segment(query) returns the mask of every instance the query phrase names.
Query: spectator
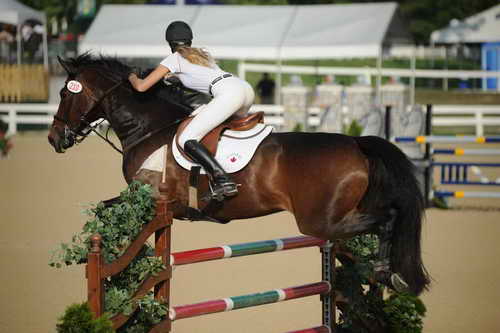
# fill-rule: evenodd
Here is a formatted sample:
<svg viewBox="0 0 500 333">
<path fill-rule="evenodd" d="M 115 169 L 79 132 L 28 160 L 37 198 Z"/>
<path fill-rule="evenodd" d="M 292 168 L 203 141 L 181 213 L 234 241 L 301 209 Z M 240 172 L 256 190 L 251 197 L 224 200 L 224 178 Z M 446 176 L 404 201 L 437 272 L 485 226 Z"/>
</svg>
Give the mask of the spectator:
<svg viewBox="0 0 500 333">
<path fill-rule="evenodd" d="M 260 98 L 260 103 L 263 104 L 274 104 L 274 96 L 275 84 L 274 80 L 270 78 L 268 73 L 264 73 L 262 78 L 257 84 L 256 90 Z"/>
</svg>

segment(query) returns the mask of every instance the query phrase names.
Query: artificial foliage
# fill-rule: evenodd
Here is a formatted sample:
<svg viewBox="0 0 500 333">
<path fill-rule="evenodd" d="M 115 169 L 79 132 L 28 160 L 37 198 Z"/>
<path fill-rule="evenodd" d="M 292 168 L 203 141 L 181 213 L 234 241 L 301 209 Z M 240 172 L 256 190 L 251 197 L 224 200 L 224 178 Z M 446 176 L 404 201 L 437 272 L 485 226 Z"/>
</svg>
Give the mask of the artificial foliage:
<svg viewBox="0 0 500 333">
<path fill-rule="evenodd" d="M 155 203 L 151 195 L 153 189 L 148 185 L 143 185 L 137 182 L 133 182 L 121 193 L 119 202 L 107 208 L 102 202 L 84 211 L 89 217 L 81 232 L 73 236 L 71 243 L 63 243 L 52 255 L 49 265 L 60 268 L 64 265 L 81 264 L 86 263 L 88 254 L 91 246 L 90 237 L 97 232 L 103 237 L 101 246 L 103 257 L 106 263 L 111 263 L 122 255 L 130 244 L 142 230 L 145 224 L 153 219 L 155 212 Z M 130 300 L 145 279 L 162 271 L 165 267 L 160 258 L 154 257 L 154 249 L 147 243 L 125 270 L 105 280 L 105 312 L 110 316 L 121 313 L 131 316 L 130 320 L 116 332 L 131 333 L 148 332 L 153 325 L 164 319 L 167 313 L 167 306 L 155 300 L 151 292 L 137 301 Z"/>
<path fill-rule="evenodd" d="M 378 238 L 373 235 L 361 235 L 344 242 L 337 242 L 337 259 L 343 264 L 336 268 L 335 283 L 335 288 L 338 295 L 337 302 L 340 318 L 337 332 L 343 333 L 421 333 L 423 329 L 423 320 L 426 310 L 425 305 L 418 297 L 405 293 L 399 293 L 387 290 L 384 286 L 373 280 L 374 263 L 377 259 L 378 245 Z"/>
<path fill-rule="evenodd" d="M 62 317 L 58 321 L 56 328 L 57 333 L 111 333 L 115 331 L 112 328 L 112 324 L 108 317 L 105 315 L 93 320 L 93 315 L 87 303 L 80 304 L 74 304 L 69 306 Z"/>
</svg>

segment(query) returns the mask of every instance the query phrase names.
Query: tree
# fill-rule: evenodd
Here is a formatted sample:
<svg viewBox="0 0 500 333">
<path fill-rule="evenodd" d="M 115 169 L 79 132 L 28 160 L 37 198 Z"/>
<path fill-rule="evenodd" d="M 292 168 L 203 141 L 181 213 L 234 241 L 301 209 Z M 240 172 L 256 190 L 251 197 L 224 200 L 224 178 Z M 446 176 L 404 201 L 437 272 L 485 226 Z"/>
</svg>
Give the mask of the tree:
<svg viewBox="0 0 500 333">
<path fill-rule="evenodd" d="M 68 0 L 64 1 L 58 0 L 18 0 L 22 3 L 38 10 L 43 10 L 46 14 L 48 22 L 51 22 L 55 18 L 58 23 L 58 30 L 61 31 L 62 22 L 65 19 L 68 25 L 70 31 L 77 32 L 77 33 L 82 32 L 83 28 L 87 27 L 91 23 L 82 21 L 75 25 L 78 19 L 76 16 L 78 7 L 78 0 Z M 96 0 L 97 11 L 102 4 L 143 4 L 147 2 L 147 0 Z M 49 25 L 48 29 L 50 30 L 51 26 Z"/>
</svg>

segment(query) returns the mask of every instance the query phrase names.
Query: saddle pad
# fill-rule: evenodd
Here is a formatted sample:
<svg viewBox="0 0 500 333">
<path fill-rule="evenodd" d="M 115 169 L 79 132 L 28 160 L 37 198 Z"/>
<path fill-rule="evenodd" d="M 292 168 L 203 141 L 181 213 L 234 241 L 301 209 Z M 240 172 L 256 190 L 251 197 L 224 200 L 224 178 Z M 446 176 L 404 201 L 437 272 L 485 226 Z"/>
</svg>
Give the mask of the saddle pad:
<svg viewBox="0 0 500 333">
<path fill-rule="evenodd" d="M 241 170 L 250 162 L 257 148 L 264 138 L 268 136 L 273 131 L 273 127 L 258 123 L 255 127 L 247 131 L 236 131 L 226 130 L 221 137 L 218 146 L 215 158 L 227 173 L 233 173 Z M 165 145 L 154 152 L 143 164 L 140 169 L 145 169 L 162 172 L 164 167 L 164 151 Z M 192 166 L 198 166 L 198 164 L 188 161 L 180 152 L 176 144 L 176 137 L 174 137 L 172 144 L 173 155 L 177 163 L 185 169 L 190 170 Z M 202 168 L 200 173 L 205 174 L 205 172 Z"/>
</svg>

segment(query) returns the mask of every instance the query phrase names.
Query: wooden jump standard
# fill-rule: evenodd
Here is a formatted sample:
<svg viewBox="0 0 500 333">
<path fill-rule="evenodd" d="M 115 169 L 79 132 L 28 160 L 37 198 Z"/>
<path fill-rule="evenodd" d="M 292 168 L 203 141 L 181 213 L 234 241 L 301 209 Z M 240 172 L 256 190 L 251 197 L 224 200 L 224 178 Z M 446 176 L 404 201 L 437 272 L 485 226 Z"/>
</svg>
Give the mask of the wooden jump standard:
<svg viewBox="0 0 500 333">
<path fill-rule="evenodd" d="M 213 313 L 233 310 L 321 294 L 323 321 L 323 326 L 289 332 L 290 333 L 329 333 L 333 331 L 335 320 L 335 302 L 332 288 L 334 268 L 334 256 L 332 252 L 332 243 L 312 237 L 304 236 L 230 245 L 181 252 L 171 253 L 171 237 L 172 215 L 168 210 L 165 187 L 160 186 L 161 196 L 157 202 L 155 219 L 149 222 L 120 258 L 109 264 L 105 264 L 101 251 L 101 235 L 95 235 L 91 237 L 92 246 L 89 254 L 86 273 L 88 281 L 88 302 L 96 317 L 101 316 L 104 311 L 104 279 L 114 275 L 124 270 L 137 254 L 150 236 L 155 232 L 155 255 L 161 258 L 167 269 L 145 280 L 133 296 L 134 300 L 143 297 L 154 287 L 156 299 L 168 304 L 170 309 L 168 318 L 156 325 L 149 333 L 166 332 L 171 332 L 171 321 Z M 172 266 L 185 265 L 200 262 L 308 247 L 319 246 L 322 254 L 322 281 L 305 285 L 210 301 L 187 305 L 175 306 L 170 306 L 170 280 L 172 276 Z M 121 327 L 130 317 L 123 314 L 119 314 L 111 318 L 114 330 Z"/>
</svg>

